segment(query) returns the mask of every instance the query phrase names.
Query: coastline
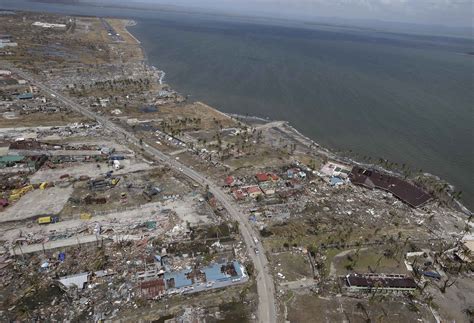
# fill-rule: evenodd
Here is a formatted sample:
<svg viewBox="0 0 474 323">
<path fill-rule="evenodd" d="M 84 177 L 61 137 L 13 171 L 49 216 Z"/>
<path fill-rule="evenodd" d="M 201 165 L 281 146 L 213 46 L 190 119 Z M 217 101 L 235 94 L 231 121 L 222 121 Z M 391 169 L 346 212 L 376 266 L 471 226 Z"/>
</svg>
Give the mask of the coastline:
<svg viewBox="0 0 474 323">
<path fill-rule="evenodd" d="M 138 24 L 137 23 L 135 20 L 125 20 L 124 29 L 131 38 L 135 40 L 138 45 L 142 45 L 141 44 L 140 40 L 135 37 L 128 29 L 128 27 L 132 27 Z M 143 48 L 142 49 L 143 51 Z"/>
<path fill-rule="evenodd" d="M 282 121 L 289 131 L 285 133 L 289 135 L 296 141 L 310 149 L 317 149 L 317 152 L 337 161 L 349 164 L 353 164 L 367 168 L 374 168 L 395 176 L 402 177 L 401 173 L 386 169 L 379 165 L 363 163 L 353 159 L 353 158 L 341 156 L 335 153 L 331 149 L 322 146 L 312 139 L 304 135 L 294 127 L 290 125 L 288 121 Z M 163 80 L 166 74 L 166 72 L 151 64 L 149 60 L 145 49 L 140 41 L 128 29 L 128 27 L 132 27 L 139 24 L 134 20 L 128 19 L 121 19 L 124 23 L 124 28 L 131 37 L 135 39 L 142 53 L 144 65 L 145 64 L 163 73 L 158 82 L 163 85 Z M 249 118 L 265 122 L 269 122 L 273 121 L 255 116 L 245 116 L 234 113 L 226 113 L 221 111 L 202 102 L 198 102 L 217 112 L 230 118 Z M 452 200 L 457 208 L 463 213 L 468 216 L 472 215 L 474 213 L 460 201 L 458 199 L 454 198 L 451 192 L 447 192 L 447 194 Z M 423 173 L 423 175 L 434 179 L 441 180 L 440 177 L 430 173 Z M 456 187 L 450 183 L 448 183 L 450 187 Z"/>
</svg>

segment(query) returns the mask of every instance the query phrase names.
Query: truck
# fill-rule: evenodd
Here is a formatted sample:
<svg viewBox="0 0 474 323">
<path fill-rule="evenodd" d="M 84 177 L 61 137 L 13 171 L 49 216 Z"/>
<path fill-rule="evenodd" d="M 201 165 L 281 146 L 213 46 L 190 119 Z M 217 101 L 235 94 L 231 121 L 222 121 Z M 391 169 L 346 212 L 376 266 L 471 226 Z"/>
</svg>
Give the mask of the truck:
<svg viewBox="0 0 474 323">
<path fill-rule="evenodd" d="M 14 189 L 11 193 L 10 197 L 8 198 L 12 201 L 15 201 L 19 199 L 24 195 L 30 191 L 34 190 L 34 186 L 32 185 L 27 185 L 19 189 Z"/>
<path fill-rule="evenodd" d="M 80 219 L 83 220 L 90 220 L 92 218 L 92 214 L 90 213 L 84 213 L 80 214 Z"/>
<path fill-rule="evenodd" d="M 55 223 L 59 222 L 59 217 L 57 216 L 46 216 L 38 218 L 38 224 L 46 224 Z"/>
</svg>

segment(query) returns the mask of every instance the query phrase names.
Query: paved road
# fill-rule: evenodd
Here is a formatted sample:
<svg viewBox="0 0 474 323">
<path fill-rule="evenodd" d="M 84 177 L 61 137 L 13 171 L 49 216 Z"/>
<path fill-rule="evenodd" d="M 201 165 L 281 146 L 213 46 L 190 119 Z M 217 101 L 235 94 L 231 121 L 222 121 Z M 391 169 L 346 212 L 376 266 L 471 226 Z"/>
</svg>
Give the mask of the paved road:
<svg viewBox="0 0 474 323">
<path fill-rule="evenodd" d="M 238 208 L 226 193 L 222 191 L 220 187 L 209 180 L 201 174 L 190 168 L 185 166 L 174 159 L 166 155 L 159 150 L 143 142 L 142 146 L 144 151 L 152 155 L 158 160 L 181 172 L 188 177 L 203 186 L 208 185 L 210 191 L 223 206 L 232 218 L 239 223 L 239 228 L 242 236 L 247 246 L 248 253 L 254 264 L 255 270 L 257 274 L 257 288 L 259 300 L 258 311 L 258 321 L 266 323 L 277 321 L 277 317 L 275 301 L 275 291 L 272 277 L 269 272 L 269 265 L 262 244 L 257 240 L 256 235 L 245 215 L 240 212 Z M 35 80 L 33 76 L 12 66 L 7 67 L 20 76 L 34 84 L 40 89 L 68 106 L 73 110 L 81 114 L 99 122 L 105 127 L 118 135 L 121 134 L 130 144 L 140 145 L 139 139 L 132 133 L 117 125 L 106 117 L 97 114 L 83 107 L 64 95 Z M 253 250 L 258 250 L 258 253 Z"/>
</svg>

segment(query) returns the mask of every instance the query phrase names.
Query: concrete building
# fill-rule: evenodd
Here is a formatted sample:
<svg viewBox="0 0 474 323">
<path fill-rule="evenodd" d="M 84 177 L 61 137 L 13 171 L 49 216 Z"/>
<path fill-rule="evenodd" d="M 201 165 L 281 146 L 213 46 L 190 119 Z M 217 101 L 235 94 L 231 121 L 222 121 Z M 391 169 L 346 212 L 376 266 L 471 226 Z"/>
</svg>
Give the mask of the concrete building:
<svg viewBox="0 0 474 323">
<path fill-rule="evenodd" d="M 0 49 L 8 47 L 17 47 L 18 45 L 18 43 L 14 42 L 1 42 L 0 45 Z"/>
<path fill-rule="evenodd" d="M 2 157 L 8 155 L 10 147 L 10 143 L 6 142 L 0 142 L 0 157 Z"/>
<path fill-rule="evenodd" d="M 34 22 L 32 25 L 34 26 L 51 29 L 65 29 L 66 27 L 66 25 L 64 24 L 45 23 L 43 22 Z"/>
</svg>

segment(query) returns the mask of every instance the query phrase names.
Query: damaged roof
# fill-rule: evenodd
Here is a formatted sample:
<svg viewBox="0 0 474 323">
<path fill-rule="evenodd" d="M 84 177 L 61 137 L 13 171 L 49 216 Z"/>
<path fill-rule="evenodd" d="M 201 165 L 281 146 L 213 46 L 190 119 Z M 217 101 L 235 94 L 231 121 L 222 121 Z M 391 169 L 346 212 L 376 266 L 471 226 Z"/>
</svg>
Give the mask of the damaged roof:
<svg viewBox="0 0 474 323">
<path fill-rule="evenodd" d="M 389 192 L 404 202 L 415 208 L 422 206 L 424 204 L 431 199 L 431 196 L 422 189 L 406 181 L 390 175 L 379 172 L 375 170 L 370 170 L 355 166 L 354 166 L 349 176 L 352 183 L 356 185 L 360 185 L 371 189 L 376 188 L 384 190 Z"/>
</svg>

